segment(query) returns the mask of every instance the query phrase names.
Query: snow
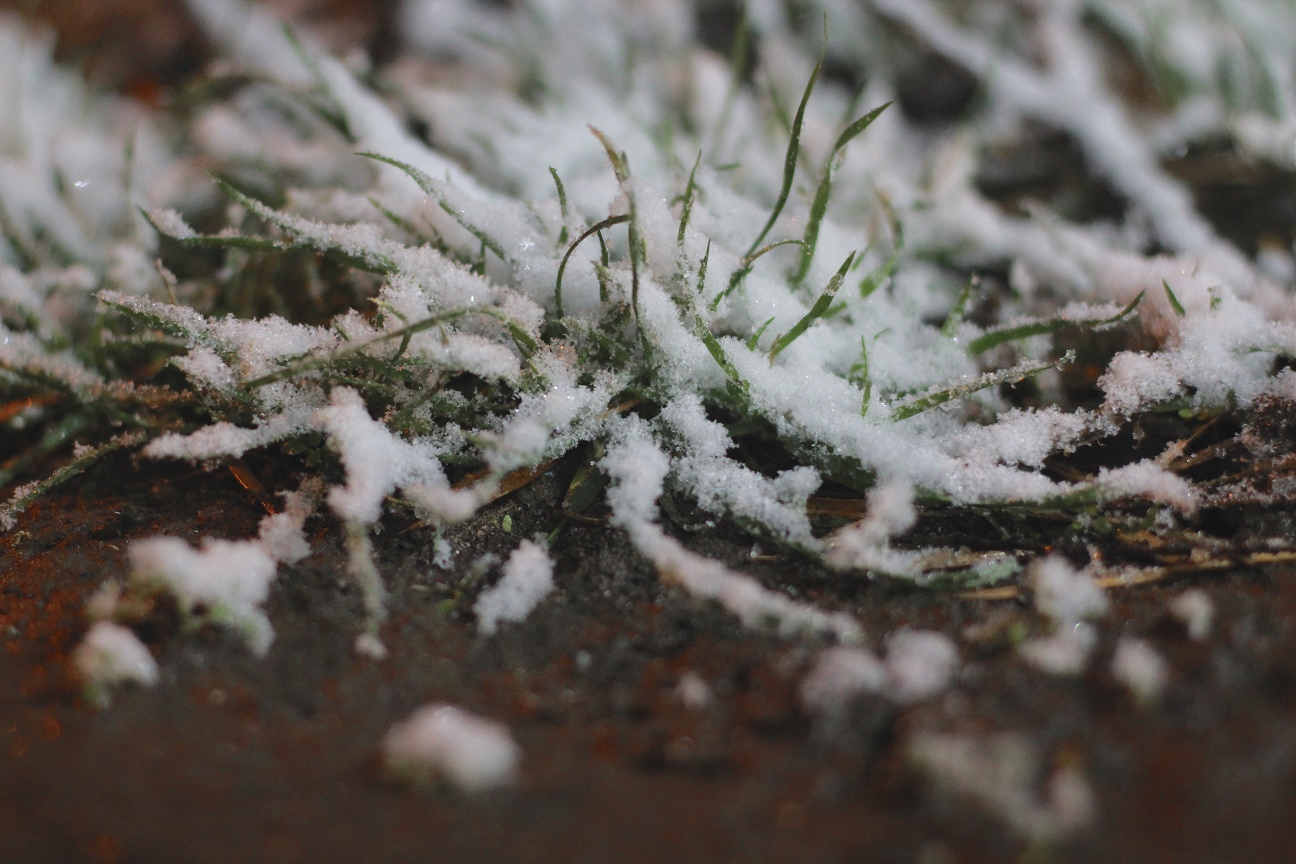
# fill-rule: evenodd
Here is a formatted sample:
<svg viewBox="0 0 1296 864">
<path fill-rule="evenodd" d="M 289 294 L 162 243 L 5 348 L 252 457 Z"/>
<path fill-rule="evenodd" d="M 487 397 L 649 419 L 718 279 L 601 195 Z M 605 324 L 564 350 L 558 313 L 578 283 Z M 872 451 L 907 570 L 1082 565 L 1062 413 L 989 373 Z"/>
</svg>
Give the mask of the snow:
<svg viewBox="0 0 1296 864">
<path fill-rule="evenodd" d="M 1048 674 L 1059 676 L 1078 676 L 1084 672 L 1097 640 L 1097 633 L 1091 625 L 1083 622 L 1061 623 L 1052 635 L 1025 641 L 1018 649 L 1018 653 L 1027 663 Z"/>
<path fill-rule="evenodd" d="M 169 592 L 175 597 L 185 615 L 216 621 L 227 621 L 241 631 L 251 650 L 258 655 L 265 655 L 273 639 L 273 630 L 261 606 L 268 596 L 270 584 L 277 571 L 276 561 L 259 542 L 251 541 L 231 541 L 207 538 L 197 550 L 183 539 L 172 537 L 156 537 L 132 542 L 128 550 L 132 583 L 146 590 L 154 589 Z"/>
<path fill-rule="evenodd" d="M 1140 703 L 1154 702 L 1164 690 L 1169 677 L 1169 667 L 1165 660 L 1147 641 L 1132 637 L 1122 637 L 1118 642 L 1111 661 L 1111 674 L 1119 683 L 1123 684 Z"/>
<path fill-rule="evenodd" d="M 343 519 L 368 524 L 377 521 L 384 499 L 399 487 L 417 484 L 445 484 L 444 470 L 431 447 L 407 441 L 397 436 L 381 423 L 371 418 L 360 395 L 352 388 L 342 387 L 332 391 L 329 406 L 316 412 L 314 423 L 328 435 L 330 443 L 337 450 L 346 470 L 346 484 L 329 490 L 328 501 L 333 510 Z"/>
<path fill-rule="evenodd" d="M 901 704 L 920 702 L 940 694 L 950 686 L 958 667 L 958 650 L 953 641 L 942 633 L 901 629 L 889 636 L 885 661 L 879 659 L 871 652 L 859 646 L 835 646 L 821 651 L 800 686 L 800 700 L 806 709 L 817 714 L 833 714 L 839 712 L 853 699 L 862 694 L 882 695 Z"/>
<path fill-rule="evenodd" d="M 698 711 L 703 710 L 713 705 L 716 700 L 715 693 L 700 674 L 692 670 L 686 670 L 680 677 L 675 690 L 675 695 L 680 703 L 691 710 Z"/>
<path fill-rule="evenodd" d="M 553 563 L 543 545 L 533 541 L 523 541 L 511 554 L 504 567 L 503 576 L 497 583 L 481 593 L 473 607 L 481 631 L 488 635 L 494 633 L 502 622 L 518 622 L 524 620 L 530 613 L 554 588 Z"/>
<path fill-rule="evenodd" d="M 132 682 L 149 687 L 156 684 L 159 678 L 157 663 L 148 649 L 129 628 L 102 619 L 93 624 L 81 643 L 73 650 L 72 663 L 100 702 L 107 702 L 107 689 Z"/>
<path fill-rule="evenodd" d="M 883 692 L 887 684 L 888 676 L 886 665 L 867 649 L 855 646 L 837 646 L 821 652 L 800 686 L 800 699 L 803 706 L 814 714 L 829 714 L 840 710 L 858 695 Z"/>
<path fill-rule="evenodd" d="M 958 648 L 949 637 L 937 632 L 902 629 L 889 636 L 887 647 L 887 666 L 892 697 L 902 703 L 921 701 L 942 693 L 951 683 L 957 671 L 958 661 Z"/>
<path fill-rule="evenodd" d="M 666 534 L 655 522 L 656 500 L 661 493 L 668 465 L 665 455 L 649 440 L 644 425 L 626 419 L 621 430 L 622 442 L 609 449 L 600 465 L 613 481 L 606 495 L 613 512 L 612 522 L 626 530 L 637 549 L 654 564 L 662 578 L 701 598 L 714 599 L 749 627 L 772 626 L 785 635 L 807 632 L 825 633 L 845 642 L 860 641 L 860 627 L 848 614 L 828 613 L 765 588 L 749 576 L 733 572 L 723 564 L 694 553 Z"/>
<path fill-rule="evenodd" d="M 1141 497 L 1167 504 L 1184 513 L 1193 513 L 1197 504 L 1197 496 L 1190 483 L 1186 480 L 1169 472 L 1152 461 L 1147 460 L 1114 468 L 1104 468 L 1098 473 L 1095 483 L 1098 487 L 1116 496 Z"/>
<path fill-rule="evenodd" d="M 1059 555 L 1052 555 L 1033 564 L 1027 576 L 1034 589 L 1034 602 L 1037 610 L 1060 625 L 1066 625 L 1106 614 L 1110 605 L 1106 595 L 1088 572 L 1075 570 L 1065 558 Z"/>
<path fill-rule="evenodd" d="M 506 727 L 452 705 L 432 704 L 418 709 L 407 719 L 392 726 L 382 740 L 382 755 L 388 770 L 397 776 L 422 784 L 440 778 L 466 794 L 485 793 L 511 784 L 516 777 L 522 753 Z"/>
<path fill-rule="evenodd" d="M 1169 604 L 1169 609 L 1174 616 L 1183 622 L 1191 639 L 1202 642 L 1210 633 L 1215 615 L 1215 604 L 1203 589 L 1195 588 L 1186 591 L 1172 599 Z"/>
<path fill-rule="evenodd" d="M 1031 841 L 1044 844 L 1060 841 L 1087 827 L 1097 814 L 1092 791 L 1084 775 L 1075 767 L 1062 767 L 1053 771 L 1040 791 L 1036 791 L 1041 759 L 1038 749 L 1021 734 L 1008 732 L 987 736 L 919 732 L 909 744 L 910 758 L 927 773 L 937 787 L 971 799 L 985 807 L 1018 833 Z"/>
</svg>

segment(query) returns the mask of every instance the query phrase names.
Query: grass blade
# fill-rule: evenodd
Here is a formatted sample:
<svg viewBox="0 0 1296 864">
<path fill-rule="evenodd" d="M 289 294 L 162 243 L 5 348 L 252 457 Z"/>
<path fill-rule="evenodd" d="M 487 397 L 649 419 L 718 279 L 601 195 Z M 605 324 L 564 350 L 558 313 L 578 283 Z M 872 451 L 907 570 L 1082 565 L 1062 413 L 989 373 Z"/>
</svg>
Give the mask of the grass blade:
<svg viewBox="0 0 1296 864">
<path fill-rule="evenodd" d="M 1052 368 L 1058 368 L 1073 361 L 1075 357 L 1074 351 L 1069 351 L 1057 361 L 1041 363 L 1025 362 L 1009 368 L 987 373 L 970 382 L 944 387 L 897 403 L 892 409 L 892 421 L 900 421 L 909 418 L 935 407 L 1002 383 L 1015 383 Z"/>
<path fill-rule="evenodd" d="M 815 251 L 819 232 L 831 194 L 833 168 L 841 151 L 856 137 L 873 123 L 892 102 L 887 102 L 864 115 L 847 126 L 839 135 L 829 155 L 811 207 L 803 240 L 799 266 L 792 278 L 793 286 L 800 286 L 809 270 Z"/>
<path fill-rule="evenodd" d="M 562 282 L 566 266 L 571 256 L 580 244 L 591 236 L 598 234 L 602 251 L 602 259 L 603 267 L 607 266 L 606 246 L 602 243 L 601 230 L 629 221 L 630 216 L 623 214 L 609 217 L 583 232 L 569 247 L 561 261 L 557 272 L 555 288 L 555 295 L 556 317 L 560 319 L 563 317 L 562 297 Z"/>
<path fill-rule="evenodd" d="M 776 340 L 770 352 L 769 358 L 771 363 L 784 350 L 805 332 L 815 321 L 824 316 L 831 305 L 834 297 L 853 261 L 856 253 L 852 252 L 830 280 L 824 291 L 806 314 L 785 334 Z"/>
<path fill-rule="evenodd" d="M 824 56 L 822 52 L 808 81 L 792 123 L 788 147 L 785 156 L 783 182 L 776 203 L 768 219 L 760 233 L 746 252 L 744 258 L 750 257 L 760 245 L 778 219 L 789 197 L 797 165 L 803 120 L 808 101 L 824 64 Z"/>
<path fill-rule="evenodd" d="M 710 309 L 714 312 L 718 307 L 721 301 L 735 290 L 750 272 L 755 261 L 770 251 L 781 246 L 799 244 L 804 242 L 798 239 L 786 239 L 771 243 L 742 259 L 739 266 L 731 275 L 726 288 L 717 295 L 710 303 Z"/>
<path fill-rule="evenodd" d="M 513 267 L 516 261 L 506 254 L 502 245 L 492 238 L 483 230 L 474 225 L 452 206 L 430 176 L 411 165 L 373 152 L 362 152 L 358 155 L 388 164 L 399 169 L 416 182 L 419 187 L 437 202 L 439 206 L 470 234 L 476 238 L 502 261 Z"/>
<path fill-rule="evenodd" d="M 696 188 L 695 183 L 696 172 L 700 163 L 702 153 L 700 149 L 697 158 L 688 178 L 683 196 L 681 218 L 677 238 L 677 245 L 683 246 L 686 230 L 690 220 L 692 207 Z"/>
<path fill-rule="evenodd" d="M 1185 316 L 1186 311 L 1166 280 L 1163 278 L 1163 287 L 1170 305 L 1176 316 L 1181 318 Z"/>
<path fill-rule="evenodd" d="M 1030 322 L 1018 325 L 992 330 L 971 341 L 968 346 L 968 355 L 975 356 L 1003 344 L 1035 336 L 1056 333 L 1068 327 L 1093 328 L 1107 326 L 1121 322 L 1130 316 L 1142 300 L 1145 292 L 1141 293 L 1117 314 L 1109 318 L 1100 319 L 1069 320 L 1057 318 Z"/>
<path fill-rule="evenodd" d="M 566 245 L 568 238 L 568 230 L 567 226 L 570 218 L 567 198 L 564 185 L 556 169 L 550 166 L 549 171 L 555 184 L 559 198 L 562 226 L 557 241 L 558 246 Z"/>
<path fill-rule="evenodd" d="M 959 325 L 964 319 L 966 308 L 974 289 L 979 288 L 980 280 L 978 276 L 972 275 L 964 286 L 947 316 L 940 329 L 941 335 L 946 338 L 953 338 Z"/>
</svg>

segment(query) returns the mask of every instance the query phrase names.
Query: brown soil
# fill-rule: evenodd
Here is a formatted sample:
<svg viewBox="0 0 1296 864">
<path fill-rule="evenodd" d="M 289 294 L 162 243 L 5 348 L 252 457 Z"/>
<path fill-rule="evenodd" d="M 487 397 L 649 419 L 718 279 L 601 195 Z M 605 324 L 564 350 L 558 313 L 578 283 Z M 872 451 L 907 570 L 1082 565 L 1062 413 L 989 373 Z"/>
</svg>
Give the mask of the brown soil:
<svg viewBox="0 0 1296 864">
<path fill-rule="evenodd" d="M 1091 674 L 1075 681 L 1032 673 L 997 640 L 965 641 L 961 681 L 943 698 L 902 710 L 881 699 L 863 698 L 838 722 L 814 721 L 798 708 L 794 690 L 816 645 L 742 632 L 726 614 L 663 588 L 616 530 L 572 525 L 557 544 L 558 589 L 527 621 L 489 638 L 478 635 L 457 583 L 477 556 L 554 525 L 569 467 L 562 466 L 497 504 L 463 529 L 454 572 L 431 568 L 429 535 L 391 517 L 379 541 L 380 561 L 392 590 L 386 662 L 359 660 L 350 649 L 363 615 L 331 526 L 312 522 L 319 553 L 280 574 L 268 608 L 278 637 L 262 662 L 218 628 L 182 635 L 167 610 L 159 609 L 137 630 L 159 657 L 164 681 L 154 689 L 121 691 L 107 712 L 85 706 L 66 657 L 86 628 L 83 601 L 104 579 L 125 577 L 124 550 L 129 540 L 162 532 L 187 537 L 252 535 L 261 510 L 232 475 L 120 461 L 33 508 L 0 554 L 0 736 L 0 860 L 70 862 L 534 860 L 901 861 L 1098 861 L 1287 861 L 1296 853 L 1296 627 L 1296 585 L 1291 570 L 1241 571 L 1195 580 L 1217 603 L 1219 625 L 1207 643 L 1192 642 L 1163 606 L 1185 582 L 1118 591 Z M 1094 786 L 1100 813 L 1092 828 L 1058 847 L 1031 850 L 990 812 L 934 789 L 904 755 L 916 729 L 1025 733 L 1054 764 L 1079 765 Z M 451 701 L 508 723 L 526 755 L 520 782 L 509 791 L 469 799 L 444 790 L 411 790 L 383 779 L 376 748 L 387 727 L 429 701 Z M 958 637 L 973 625 L 1029 617 L 1024 606 L 906 590 L 859 581 L 832 583 L 797 560 L 749 561 L 750 542 L 716 529 L 692 535 L 690 543 L 832 605 L 851 609 L 878 639 L 898 626 L 934 628 Z M 1102 670 L 1119 634 L 1145 636 L 1172 663 L 1173 681 L 1157 706 L 1140 708 Z M 701 675 L 718 697 L 707 710 L 687 710 L 673 694 L 686 669 Z M 499 527 L 505 513 L 512 515 L 512 538 Z"/>
</svg>

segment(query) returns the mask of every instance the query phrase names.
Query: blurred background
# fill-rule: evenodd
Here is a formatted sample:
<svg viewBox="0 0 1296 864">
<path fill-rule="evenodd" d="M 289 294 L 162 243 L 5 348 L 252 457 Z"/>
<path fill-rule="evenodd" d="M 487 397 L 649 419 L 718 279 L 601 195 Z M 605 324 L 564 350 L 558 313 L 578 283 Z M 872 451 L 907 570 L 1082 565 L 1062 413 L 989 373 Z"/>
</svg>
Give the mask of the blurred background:
<svg viewBox="0 0 1296 864">
<path fill-rule="evenodd" d="M 0 10 L 47 24 L 56 35 L 57 55 L 62 61 L 82 69 L 87 78 L 98 85 L 124 91 L 149 103 L 160 99 L 163 87 L 198 72 L 210 56 L 210 48 L 180 0 L 0 0 Z M 316 38 L 338 52 L 360 47 L 377 59 L 382 59 L 394 46 L 392 23 L 399 0 L 266 0 L 265 4 L 300 26 L 308 27 Z"/>
</svg>

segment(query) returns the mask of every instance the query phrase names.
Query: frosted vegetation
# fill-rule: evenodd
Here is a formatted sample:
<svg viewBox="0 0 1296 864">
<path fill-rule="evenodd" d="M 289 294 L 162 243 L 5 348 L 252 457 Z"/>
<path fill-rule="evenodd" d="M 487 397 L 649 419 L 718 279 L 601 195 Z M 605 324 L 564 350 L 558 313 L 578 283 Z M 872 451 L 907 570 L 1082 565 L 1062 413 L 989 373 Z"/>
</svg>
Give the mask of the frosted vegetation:
<svg viewBox="0 0 1296 864">
<path fill-rule="evenodd" d="M 685 2 L 411 0 L 402 6 L 403 59 L 381 69 L 331 56 L 263 11 L 232 0 L 189 0 L 227 59 L 160 112 L 84 88 L 74 73 L 52 67 L 48 41 L 9 20 L 0 27 L 0 374 L 6 424 L 39 431 L 0 477 L 20 484 L 0 514 L 7 527 L 43 492 L 114 451 L 217 466 L 257 448 L 280 452 L 301 468 L 301 483 L 255 539 L 228 538 L 198 548 L 164 537 L 134 547 L 132 591 L 171 590 L 184 610 L 239 627 L 258 652 L 274 637 L 261 606 L 279 564 L 306 556 L 305 519 L 333 519 L 345 541 L 370 620 L 357 647 L 379 657 L 385 586 L 371 556 L 371 529 L 392 508 L 427 522 L 444 567 L 460 566 L 441 534 L 555 458 L 584 454 L 569 505 L 605 496 L 614 524 L 670 583 L 721 603 L 748 624 L 860 640 L 854 619 L 797 602 L 680 544 L 659 508 L 689 506 L 853 578 L 861 574 L 968 587 L 1013 577 L 1027 556 L 916 548 L 903 540 L 925 506 L 1032 507 L 1064 515 L 1081 535 L 1119 506 L 1148 531 L 1169 531 L 1201 505 L 1244 489 L 1197 486 L 1179 473 L 1182 440 L 1158 456 L 1077 473 L 1052 470 L 1050 460 L 1123 433 L 1149 412 L 1199 417 L 1296 399 L 1294 263 L 1288 248 L 1244 252 L 1219 236 L 1161 160 L 1204 142 L 1225 138 L 1246 157 L 1296 168 L 1296 12 L 1261 2 L 1052 2 L 1024 15 L 1015 4 L 750 0 L 730 58 L 703 46 Z M 1040 124 L 1066 133 L 1122 206 L 1101 219 L 1053 206 L 1000 207 L 978 185 L 987 155 Z M 977 88 L 955 129 L 921 122 L 894 105 L 918 48 L 968 71 Z M 477 608 L 485 631 L 525 616 L 553 585 L 544 546 L 526 539 Z M 925 692 L 929 663 L 906 679 L 906 642 L 881 661 L 866 653 L 840 655 L 861 689 Z M 1066 565 L 1053 562 L 1057 618 L 1081 619 Z M 1117 54 L 1159 97 L 1138 103 L 1111 68 Z M 1057 669 L 1088 645 L 1039 645 L 1035 662 Z M 856 520 L 833 532 L 811 517 L 830 510 Z"/>
</svg>

